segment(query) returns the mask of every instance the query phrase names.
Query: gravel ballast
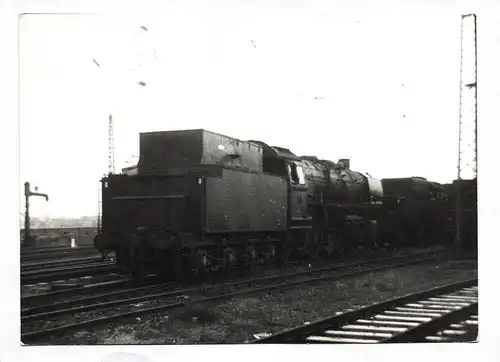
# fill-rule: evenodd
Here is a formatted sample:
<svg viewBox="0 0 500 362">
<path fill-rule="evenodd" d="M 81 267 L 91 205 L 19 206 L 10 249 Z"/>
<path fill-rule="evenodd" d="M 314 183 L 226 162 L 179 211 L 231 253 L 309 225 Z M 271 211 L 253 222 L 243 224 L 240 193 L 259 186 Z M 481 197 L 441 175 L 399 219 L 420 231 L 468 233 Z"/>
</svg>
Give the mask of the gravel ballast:
<svg viewBox="0 0 500 362">
<path fill-rule="evenodd" d="M 185 308 L 170 311 L 158 316 L 139 318 L 83 331 L 77 331 L 65 336 L 55 336 L 41 343 L 46 344 L 173 344 L 242 343 L 254 339 L 254 333 L 274 333 L 350 309 L 356 309 L 369 304 L 447 284 L 477 277 L 477 262 L 448 262 L 400 267 L 319 284 L 276 291 L 255 295 L 245 295 L 227 300 L 209 304 L 194 304 Z"/>
</svg>

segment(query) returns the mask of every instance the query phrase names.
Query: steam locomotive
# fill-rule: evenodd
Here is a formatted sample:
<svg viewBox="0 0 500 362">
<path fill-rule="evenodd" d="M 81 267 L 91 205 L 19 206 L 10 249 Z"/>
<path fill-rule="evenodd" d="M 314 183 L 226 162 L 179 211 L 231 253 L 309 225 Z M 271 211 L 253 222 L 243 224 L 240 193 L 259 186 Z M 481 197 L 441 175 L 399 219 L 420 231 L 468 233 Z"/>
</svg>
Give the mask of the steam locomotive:
<svg viewBox="0 0 500 362">
<path fill-rule="evenodd" d="M 132 174 L 109 174 L 102 179 L 102 225 L 94 241 L 95 247 L 102 251 L 115 251 L 117 264 L 136 274 L 149 272 L 183 278 L 247 267 L 253 263 L 284 262 L 292 257 L 336 256 L 353 247 L 371 247 L 383 242 L 395 245 L 433 243 L 442 236 L 446 214 L 438 208 L 446 192 L 440 185 L 419 177 L 377 180 L 350 169 L 349 160 L 329 161 L 310 156 L 298 157 L 288 149 L 269 145 L 260 141 L 244 141 L 200 129 L 192 130 L 140 133 L 140 154 L 136 172 Z"/>
</svg>

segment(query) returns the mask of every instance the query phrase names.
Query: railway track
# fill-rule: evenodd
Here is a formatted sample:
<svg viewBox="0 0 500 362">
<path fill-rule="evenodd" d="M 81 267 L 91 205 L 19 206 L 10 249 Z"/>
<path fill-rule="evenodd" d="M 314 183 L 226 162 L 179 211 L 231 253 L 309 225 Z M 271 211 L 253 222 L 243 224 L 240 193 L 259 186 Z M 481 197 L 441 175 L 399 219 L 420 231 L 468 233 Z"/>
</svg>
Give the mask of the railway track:
<svg viewBox="0 0 500 362">
<path fill-rule="evenodd" d="M 307 324 L 261 339 L 255 340 L 249 343 L 390 343 L 415 342 L 460 342 L 476 340 L 478 332 L 478 294 L 477 279 L 471 279 L 386 301 Z"/>
<path fill-rule="evenodd" d="M 104 324 L 132 317 L 147 315 L 188 306 L 195 304 L 221 300 L 244 294 L 257 293 L 302 285 L 313 284 L 391 268 L 432 261 L 442 254 L 434 251 L 383 258 L 375 261 L 362 261 L 289 273 L 279 273 L 275 275 L 251 279 L 243 279 L 215 284 L 187 287 L 177 284 L 171 284 L 158 285 L 108 293 L 29 308 L 22 310 L 21 324 L 22 328 L 22 339 L 24 343 L 31 343 L 46 337 L 68 332 L 75 329 L 81 329 L 100 324 Z M 68 324 L 67 319 L 68 314 L 77 322 Z"/>
<path fill-rule="evenodd" d="M 127 287 L 133 288 L 157 284 L 161 279 L 153 275 L 149 275 L 141 279 L 130 278 L 126 277 L 118 280 L 92 282 L 88 284 L 81 284 L 70 286 L 66 286 L 61 290 L 54 290 L 49 292 L 26 295 L 21 297 L 21 308 L 29 308 L 44 304 L 61 302 L 63 298 L 69 298 L 86 297 L 104 289 L 112 291 Z M 388 257 L 392 258 L 411 253 L 422 255 L 428 255 L 432 252 L 438 253 L 444 250 L 440 248 L 432 248 L 434 249 L 414 250 L 399 250 L 395 252 L 383 252 L 367 254 L 361 254 L 355 259 L 338 259 L 339 266 L 348 263 L 353 265 L 357 263 L 361 265 L 369 261 L 382 260 Z M 285 268 L 276 267 L 268 271 L 271 273 L 288 272 L 284 269 L 289 269 L 296 267 L 300 267 L 300 263 L 287 263 Z M 325 264 L 323 260 L 313 266 L 317 269 L 325 266 L 332 266 L 331 260 Z"/>
<path fill-rule="evenodd" d="M 55 247 L 37 250 L 28 250 L 30 251 L 21 250 L 21 263 L 34 262 L 32 261 L 48 260 L 61 258 L 66 257 L 73 257 L 75 256 L 79 257 L 95 255 L 99 255 L 99 252 L 92 246 L 82 246 L 80 247 L 73 247 L 75 248 L 67 247 L 57 248 Z"/>
<path fill-rule="evenodd" d="M 127 276 L 114 280 L 109 280 L 94 282 L 87 284 L 77 284 L 71 287 L 68 287 L 43 293 L 27 295 L 21 297 L 21 309 L 23 310 L 40 306 L 51 306 L 52 304 L 74 299 L 81 298 L 104 291 L 110 291 L 129 288 L 134 288 L 146 285 L 156 284 L 157 279 L 154 275 L 150 275 L 138 280 L 135 278 Z"/>
<path fill-rule="evenodd" d="M 61 253 L 71 251 L 80 251 L 80 252 L 84 251 L 95 250 L 94 245 L 83 245 L 81 246 L 73 246 L 75 247 L 67 246 L 41 247 L 37 248 L 35 247 L 25 248 L 21 248 L 21 256 L 26 257 L 40 255 L 49 255 L 57 253 Z"/>
<path fill-rule="evenodd" d="M 85 265 L 102 263 L 103 261 L 101 257 L 85 257 L 81 258 L 75 258 L 67 260 L 42 262 L 26 263 L 21 265 L 21 272 L 36 270 L 44 269 L 53 267 L 76 266 L 80 266 Z"/>
<path fill-rule="evenodd" d="M 48 251 L 50 252 L 63 250 L 70 249 L 74 249 L 70 247 L 72 246 L 67 245 L 65 246 L 56 245 L 54 246 L 35 246 L 21 247 L 21 252 L 24 253 L 35 253 Z M 86 244 L 82 245 L 78 245 L 74 247 L 76 248 L 82 249 L 89 248 L 93 248 L 93 244 Z"/>
<path fill-rule="evenodd" d="M 34 284 L 41 282 L 48 282 L 73 278 L 78 277 L 91 276 L 117 271 L 117 268 L 114 262 L 110 261 L 104 262 L 77 266 L 57 268 L 39 269 L 21 272 L 21 285 Z"/>
</svg>

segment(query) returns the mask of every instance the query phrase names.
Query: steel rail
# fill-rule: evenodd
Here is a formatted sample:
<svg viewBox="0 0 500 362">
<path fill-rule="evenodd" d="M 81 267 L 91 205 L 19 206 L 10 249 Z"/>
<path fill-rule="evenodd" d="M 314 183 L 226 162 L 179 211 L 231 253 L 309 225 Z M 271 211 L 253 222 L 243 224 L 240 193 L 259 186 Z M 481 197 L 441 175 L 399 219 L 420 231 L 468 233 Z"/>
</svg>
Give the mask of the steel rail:
<svg viewBox="0 0 500 362">
<path fill-rule="evenodd" d="M 68 296 L 72 297 L 78 293 L 88 293 L 105 289 L 109 289 L 123 287 L 136 287 L 145 282 L 151 282 L 156 276 L 147 276 L 139 280 L 132 277 L 126 277 L 122 279 L 101 282 L 89 284 L 84 284 L 60 290 L 57 290 L 40 294 L 29 295 L 21 297 L 21 305 L 23 309 L 29 309 L 33 307 L 27 307 L 27 306 L 49 300 L 53 298 Z"/>
<path fill-rule="evenodd" d="M 21 338 L 24 343 L 32 342 L 41 338 L 95 325 L 133 317 L 154 314 L 162 311 L 180 308 L 195 304 L 221 300 L 252 293 L 258 293 L 271 290 L 281 290 L 299 285 L 313 284 L 329 280 L 350 277 L 362 274 L 375 272 L 391 268 L 426 262 L 436 259 L 436 252 L 428 252 L 429 256 L 418 254 L 403 255 L 379 260 L 387 263 L 369 268 L 356 270 L 324 276 L 303 279 L 258 287 L 251 287 L 252 284 L 260 282 L 278 281 L 285 278 L 293 278 L 309 274 L 318 273 L 351 267 L 356 268 L 360 266 L 359 262 L 346 265 L 294 273 L 282 274 L 255 279 L 231 282 L 224 285 L 207 285 L 161 293 L 140 298 L 102 303 L 106 307 L 129 304 L 140 301 L 174 297 L 183 294 L 191 294 L 191 300 L 165 304 L 158 306 L 131 311 L 55 327 L 21 334 Z M 213 296 L 207 296 L 207 291 L 211 289 L 215 290 L 224 286 L 246 285 L 250 288 L 229 293 L 220 294 Z M 49 316 L 46 312 L 38 316 L 34 315 L 26 316 L 25 319 L 45 319 Z M 83 306 L 77 311 L 95 310 L 99 305 L 91 306 Z M 197 292 L 204 292 L 205 296 L 192 296 Z M 406 261 L 394 262 L 398 259 L 411 259 Z M 76 313 L 71 310 L 65 310 L 64 313 Z M 377 263 L 377 261 L 370 261 L 366 263 Z"/>
<path fill-rule="evenodd" d="M 43 255 L 39 255 L 21 256 L 21 264 L 24 264 L 36 262 L 51 261 L 64 258 L 75 257 L 82 257 L 99 256 L 100 254 L 98 250 L 93 250 L 89 249 L 87 250 L 73 251 L 69 251 L 50 254 Z"/>
<path fill-rule="evenodd" d="M 96 275 L 108 272 L 112 272 L 117 270 L 117 266 L 112 262 L 105 262 L 99 265 L 94 265 L 71 268 L 57 268 L 42 270 L 34 270 L 23 272 L 21 274 L 21 282 L 23 285 L 41 282 L 47 282 L 67 279 L 75 277 L 90 276 Z"/>
<path fill-rule="evenodd" d="M 78 258 L 66 260 L 58 261 L 52 261 L 44 262 L 32 263 L 21 265 L 21 272 L 46 270 L 50 268 L 58 268 L 68 266 L 83 266 L 93 264 L 94 266 L 110 260 L 105 260 L 103 261 L 101 257 L 85 257 L 83 258 Z"/>
<path fill-rule="evenodd" d="M 263 344 L 274 343 L 386 343 L 419 342 L 425 341 L 428 336 L 448 327 L 454 323 L 477 313 L 477 287 L 477 278 L 434 288 L 421 292 L 411 294 L 378 303 L 352 311 L 326 318 L 300 326 L 260 339 L 255 340 L 249 343 Z M 460 295 L 462 291 L 470 292 L 470 295 Z M 436 337 L 449 342 L 449 338 Z M 434 298 L 437 296 L 443 296 L 443 298 Z"/>
<path fill-rule="evenodd" d="M 130 302 L 137 302 L 149 300 L 161 297 L 168 297 L 182 294 L 195 292 L 201 288 L 209 288 L 214 286 L 206 285 L 185 288 L 177 292 L 166 292 L 158 293 L 143 297 L 124 299 L 115 302 L 99 303 L 88 303 L 97 301 L 101 299 L 117 296 L 130 293 L 146 291 L 149 289 L 153 290 L 164 285 L 171 285 L 173 282 L 168 282 L 138 287 L 125 290 L 114 291 L 101 294 L 54 303 L 21 309 L 21 321 L 44 318 L 63 314 L 80 312 L 109 306 L 118 305 Z M 257 282 L 270 281 L 314 274 L 335 271 L 345 268 L 356 267 L 375 262 L 372 260 L 368 261 L 357 261 L 350 263 L 317 268 L 299 272 L 285 273 L 259 278 Z M 395 261 L 403 258 L 423 256 L 428 256 L 427 252 L 423 254 L 419 253 L 410 255 L 388 257 L 378 259 L 377 262 L 386 261 Z M 227 283 L 222 285 L 252 284 L 253 279 L 245 279 Z M 73 306 L 87 303 L 87 305 L 70 308 Z M 221 284 L 213 284 L 219 288 Z M 430 260 L 432 256 L 424 260 Z M 422 261 L 417 258 L 417 262 Z"/>
</svg>

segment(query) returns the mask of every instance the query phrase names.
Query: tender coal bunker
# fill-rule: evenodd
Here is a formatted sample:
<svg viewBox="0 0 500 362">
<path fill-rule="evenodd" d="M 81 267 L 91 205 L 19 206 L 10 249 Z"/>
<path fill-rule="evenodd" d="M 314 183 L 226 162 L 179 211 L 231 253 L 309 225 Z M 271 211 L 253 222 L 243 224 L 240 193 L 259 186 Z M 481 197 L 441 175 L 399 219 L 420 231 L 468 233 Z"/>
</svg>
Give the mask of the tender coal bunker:
<svg viewBox="0 0 500 362">
<path fill-rule="evenodd" d="M 184 171 L 191 166 L 202 165 L 225 165 L 249 169 L 255 171 L 262 171 L 262 148 L 254 143 L 245 142 L 204 130 L 185 130 L 181 131 L 175 131 L 140 133 L 140 157 L 138 165 L 140 174 L 163 175 Z"/>
</svg>

